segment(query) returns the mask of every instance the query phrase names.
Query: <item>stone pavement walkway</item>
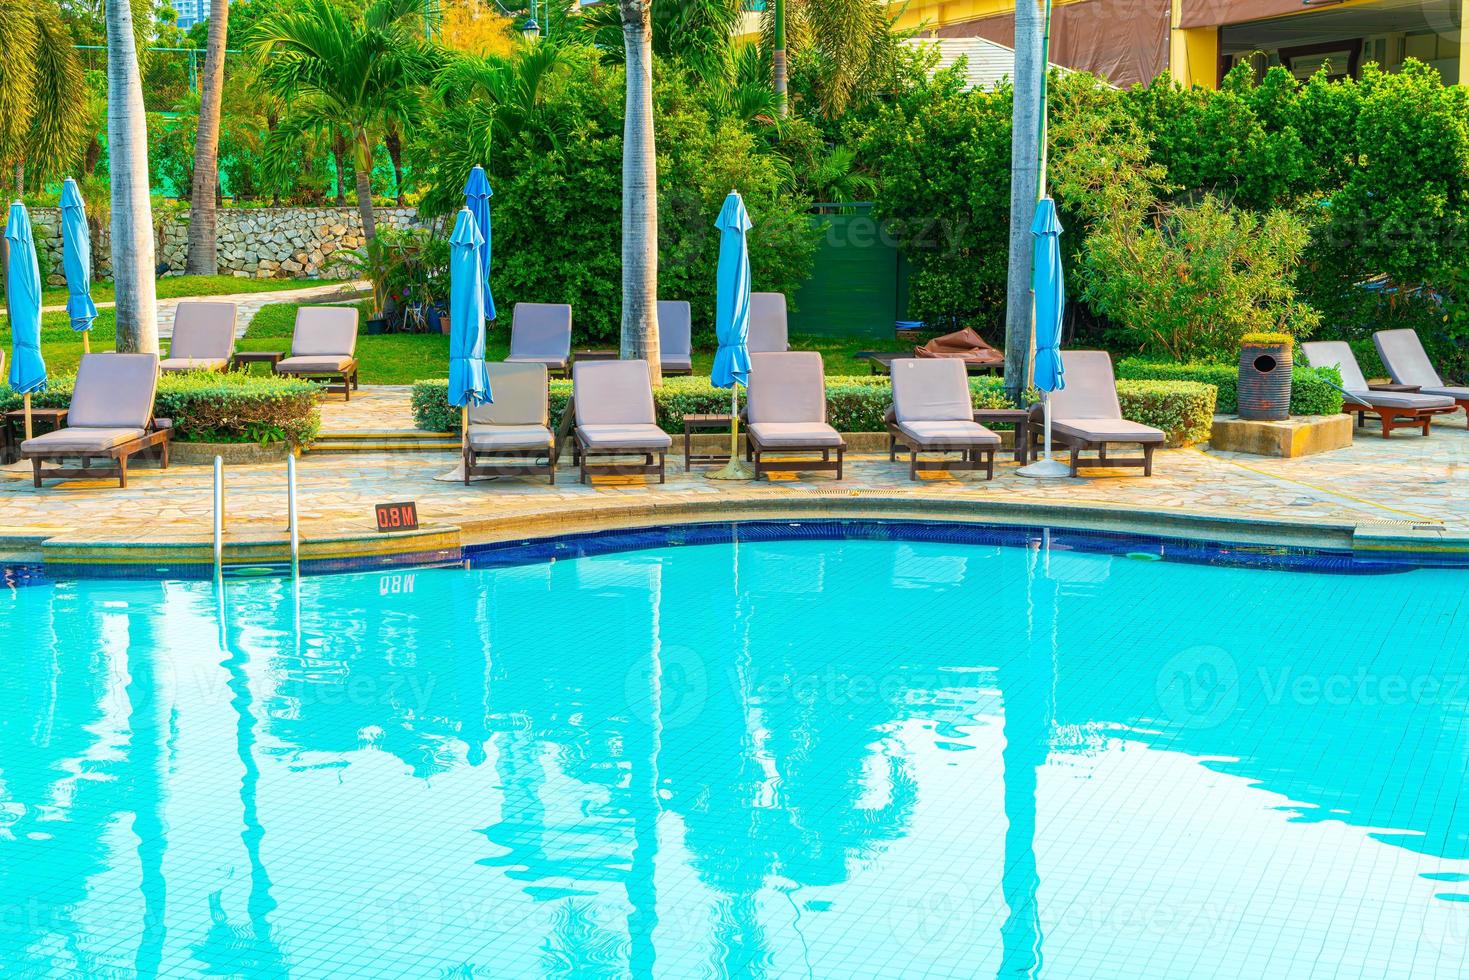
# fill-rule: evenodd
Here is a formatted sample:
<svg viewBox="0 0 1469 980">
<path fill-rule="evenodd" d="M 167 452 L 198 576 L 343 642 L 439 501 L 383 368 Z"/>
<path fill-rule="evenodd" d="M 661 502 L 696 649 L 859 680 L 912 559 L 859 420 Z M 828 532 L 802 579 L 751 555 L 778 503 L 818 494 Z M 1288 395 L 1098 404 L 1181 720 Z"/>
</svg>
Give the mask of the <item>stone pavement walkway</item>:
<svg viewBox="0 0 1469 980">
<path fill-rule="evenodd" d="M 424 523 L 459 525 L 473 541 L 477 529 L 523 525 L 527 536 L 595 511 L 646 507 L 645 522 L 657 521 L 656 511 L 700 501 L 715 507 L 710 520 L 745 507 L 778 506 L 781 500 L 916 499 L 977 508 L 1042 505 L 1154 515 L 1197 515 L 1249 522 L 1291 521 L 1413 535 L 1412 523 L 1441 524 L 1427 537 L 1469 537 L 1469 431 L 1456 415 L 1457 425 L 1437 426 L 1429 439 L 1399 433 L 1389 441 L 1362 429 L 1349 449 L 1290 461 L 1192 449 L 1160 452 L 1152 479 L 1128 473 L 1044 482 L 1019 477 L 1007 455 L 992 483 L 968 474 L 909 482 L 905 466 L 878 456 L 857 457 L 841 484 L 823 475 L 738 484 L 708 482 L 702 468 L 685 474 L 680 457 L 671 457 L 667 486 L 631 477 L 599 479 L 592 487 L 579 486 L 567 460 L 553 488 L 537 478 L 500 478 L 466 485 L 446 478 L 458 464 L 454 453 L 304 454 L 299 463 L 301 526 L 305 538 L 374 533 L 372 504 L 415 499 Z M 36 491 L 20 467 L 0 468 L 0 550 L 33 550 L 41 539 L 146 542 L 208 540 L 211 527 L 211 472 L 209 467 L 177 465 L 166 471 L 138 462 L 124 491 L 109 481 L 64 481 Z M 284 463 L 227 467 L 227 507 L 231 539 L 278 538 L 284 533 L 286 508 Z M 405 390 L 365 389 L 361 405 L 399 413 Z M 402 423 L 401 417 L 377 414 L 373 424 Z M 329 419 L 339 414 L 326 403 Z"/>
<path fill-rule="evenodd" d="M 238 306 L 237 337 L 242 337 L 254 316 L 263 306 L 274 303 L 333 303 L 355 300 L 371 290 L 368 281 L 318 284 L 290 290 L 170 298 L 158 299 L 158 322 L 160 338 L 170 338 L 177 304 L 189 300 L 235 302 Z M 65 311 L 65 305 L 43 306 L 43 313 Z M 115 302 L 97 303 L 99 309 L 113 308 Z"/>
</svg>

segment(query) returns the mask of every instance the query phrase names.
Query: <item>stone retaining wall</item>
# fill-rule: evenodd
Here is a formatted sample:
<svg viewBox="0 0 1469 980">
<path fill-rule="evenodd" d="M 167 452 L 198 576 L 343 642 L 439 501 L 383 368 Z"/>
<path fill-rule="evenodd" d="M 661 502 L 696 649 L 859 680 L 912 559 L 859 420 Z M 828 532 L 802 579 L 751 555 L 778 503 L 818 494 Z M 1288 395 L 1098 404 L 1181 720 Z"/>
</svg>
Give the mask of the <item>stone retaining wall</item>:
<svg viewBox="0 0 1469 980">
<path fill-rule="evenodd" d="M 349 273 L 336 256 L 362 247 L 361 217 L 355 207 L 257 209 L 221 208 L 217 213 L 218 272 L 244 278 L 345 278 Z M 62 284 L 62 248 L 60 211 L 53 208 L 35 208 L 30 211 L 42 274 L 53 285 Z M 176 273 L 185 269 L 189 211 L 185 209 L 159 217 L 158 258 Z M 374 210 L 378 229 L 422 227 L 415 208 L 381 207 Z M 99 279 L 111 279 L 110 236 L 106 226 L 93 229 L 94 272 Z"/>
</svg>

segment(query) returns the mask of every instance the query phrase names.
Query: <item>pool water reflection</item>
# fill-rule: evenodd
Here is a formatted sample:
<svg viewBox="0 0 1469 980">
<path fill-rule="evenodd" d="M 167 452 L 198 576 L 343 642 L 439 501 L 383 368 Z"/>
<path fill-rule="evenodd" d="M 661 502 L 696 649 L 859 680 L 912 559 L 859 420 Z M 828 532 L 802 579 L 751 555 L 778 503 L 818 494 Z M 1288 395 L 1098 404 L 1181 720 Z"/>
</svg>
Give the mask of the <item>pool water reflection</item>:
<svg viewBox="0 0 1469 980">
<path fill-rule="evenodd" d="M 1460 805 L 1469 741 L 1464 572 L 1432 569 L 1366 577 L 1211 567 L 1067 550 L 1039 534 L 1025 547 L 866 540 L 777 540 L 631 551 L 543 564 L 227 583 L 79 581 L 0 592 L 0 972 L 7 976 L 135 975 L 344 976 L 1463 976 L 1469 951 L 1469 809 Z"/>
</svg>

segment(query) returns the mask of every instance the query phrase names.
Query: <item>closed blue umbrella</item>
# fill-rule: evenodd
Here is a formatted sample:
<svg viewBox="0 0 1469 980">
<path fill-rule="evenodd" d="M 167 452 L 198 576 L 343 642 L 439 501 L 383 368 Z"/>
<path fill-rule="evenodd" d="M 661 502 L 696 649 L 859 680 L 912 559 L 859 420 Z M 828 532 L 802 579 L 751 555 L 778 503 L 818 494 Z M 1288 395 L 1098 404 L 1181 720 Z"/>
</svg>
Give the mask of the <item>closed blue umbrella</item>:
<svg viewBox="0 0 1469 980">
<path fill-rule="evenodd" d="M 460 210 L 451 239 L 450 274 L 450 357 L 448 398 L 451 404 L 463 407 L 466 420 L 468 407 L 492 400 L 485 360 L 484 311 L 480 276 L 479 249 L 484 242 L 471 210 L 467 207 Z"/>
<path fill-rule="evenodd" d="M 496 312 L 489 279 L 492 245 L 492 231 L 489 199 L 493 193 L 482 166 L 474 166 L 464 188 L 466 207 L 473 215 L 478 229 L 482 237 L 482 244 L 479 249 L 480 276 L 483 286 L 483 315 L 486 320 L 495 320 Z"/>
<path fill-rule="evenodd" d="M 736 190 L 730 190 L 715 224 L 721 235 L 717 272 L 715 325 L 718 344 L 711 371 L 711 383 L 716 387 L 731 389 L 731 438 L 730 463 L 725 467 L 708 475 L 714 479 L 749 479 L 751 471 L 738 459 L 738 384 L 747 384 L 750 367 L 748 340 L 750 313 L 751 281 L 746 235 L 752 225 L 741 197 Z"/>
<path fill-rule="evenodd" d="M 1060 349 L 1065 303 L 1064 279 L 1061 260 L 1060 237 L 1063 231 L 1052 199 L 1046 197 L 1038 201 L 1031 230 L 1034 240 L 1032 289 L 1034 297 L 1035 336 L 1034 384 L 1041 391 L 1044 410 L 1044 459 L 1021 469 L 1020 474 L 1035 477 L 1056 477 L 1069 475 L 1069 467 L 1051 459 L 1051 414 L 1049 394 L 1065 387 L 1063 358 Z"/>
<path fill-rule="evenodd" d="M 60 202 L 63 242 L 63 268 L 68 289 L 67 311 L 73 330 L 82 333 L 84 350 L 89 350 L 89 332 L 98 314 L 97 308 L 90 295 L 91 267 L 90 231 L 87 223 L 84 203 L 74 178 L 67 178 L 63 184 Z"/>
<path fill-rule="evenodd" d="M 41 284 L 29 217 L 24 204 L 16 200 L 9 209 L 5 235 L 8 241 L 8 259 L 6 273 L 6 296 L 12 340 L 12 356 L 8 379 L 11 389 L 24 395 L 26 439 L 31 439 L 30 394 L 45 389 L 47 381 L 46 368 L 40 351 Z"/>
</svg>

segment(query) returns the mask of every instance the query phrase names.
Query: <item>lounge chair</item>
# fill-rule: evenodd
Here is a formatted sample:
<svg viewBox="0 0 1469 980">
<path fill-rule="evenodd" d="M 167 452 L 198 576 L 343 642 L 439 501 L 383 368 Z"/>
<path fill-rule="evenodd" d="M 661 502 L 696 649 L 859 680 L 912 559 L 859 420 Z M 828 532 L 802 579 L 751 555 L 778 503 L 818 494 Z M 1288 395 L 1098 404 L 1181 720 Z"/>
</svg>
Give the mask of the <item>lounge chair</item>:
<svg viewBox="0 0 1469 980">
<path fill-rule="evenodd" d="M 575 460 L 579 466 L 579 481 L 584 484 L 593 473 L 657 474 L 660 484 L 666 482 L 666 455 L 673 439 L 657 425 L 647 361 L 640 360 L 610 360 L 576 363 L 573 368 L 575 427 Z M 641 455 L 642 463 L 607 463 L 591 465 L 589 457 L 611 457 Z"/>
<path fill-rule="evenodd" d="M 756 480 L 764 473 L 775 471 L 833 471 L 837 480 L 842 479 L 845 444 L 840 434 L 826 422 L 826 401 L 823 362 L 819 353 L 807 351 L 752 353 L 747 402 L 747 459 L 753 460 Z M 820 460 L 789 460 L 791 454 L 820 454 Z M 780 461 L 767 461 L 765 455 L 774 453 L 781 457 Z"/>
<path fill-rule="evenodd" d="M 987 479 L 994 478 L 994 455 L 1002 443 L 998 435 L 975 420 L 967 372 L 962 361 L 948 358 L 929 360 L 910 358 L 892 362 L 893 403 L 887 425 L 890 435 L 890 459 L 895 461 L 898 445 L 910 452 L 910 479 L 917 480 L 919 470 L 984 469 Z M 920 460 L 919 453 L 962 453 L 960 461 Z"/>
<path fill-rule="evenodd" d="M 1452 397 L 1408 392 L 1373 390 L 1365 378 L 1348 343 L 1344 341 L 1303 342 L 1300 347 L 1310 364 L 1317 367 L 1336 367 L 1341 374 L 1346 395 L 1343 411 L 1348 414 L 1356 414 L 1358 425 L 1365 427 L 1368 412 L 1377 415 L 1381 421 L 1383 437 L 1388 437 L 1395 428 L 1418 428 L 1423 436 L 1428 436 L 1432 416 L 1455 412 L 1458 406 Z"/>
<path fill-rule="evenodd" d="M 1063 354 L 1065 369 L 1065 387 L 1051 394 L 1053 443 L 1070 450 L 1070 475 L 1077 476 L 1083 452 L 1096 451 L 1097 457 L 1085 461 L 1086 466 L 1096 468 L 1142 467 L 1144 476 L 1151 476 L 1153 455 L 1157 447 L 1166 443 L 1166 434 L 1161 430 L 1122 418 L 1115 377 L 1109 354 L 1103 351 L 1067 351 Z M 1041 405 L 1031 408 L 1029 430 L 1035 448 L 1043 442 L 1044 420 Z M 1109 446 L 1120 445 L 1140 445 L 1141 457 L 1117 457 L 1108 455 Z"/>
<path fill-rule="evenodd" d="M 152 417 L 159 372 L 157 354 L 111 353 L 83 354 L 78 370 L 65 427 L 24 441 L 20 446 L 22 458 L 32 460 L 34 487 L 41 488 L 43 479 L 117 477 L 120 487 L 126 488 L 129 457 L 158 445 L 162 468 L 167 468 L 171 422 Z M 43 469 L 43 461 L 63 461 L 76 458 L 81 466 Z M 92 459 L 113 460 L 113 467 L 91 467 Z"/>
<path fill-rule="evenodd" d="M 787 307 L 785 295 L 780 293 L 752 293 L 750 300 L 750 318 L 747 345 L 750 353 L 777 352 L 789 351 Z"/>
<path fill-rule="evenodd" d="M 1445 385 L 1441 377 L 1434 368 L 1415 331 L 1409 328 L 1374 332 L 1374 343 L 1384 364 L 1396 385 L 1410 387 L 1423 395 L 1439 395 L 1452 398 L 1469 415 L 1469 387 Z"/>
<path fill-rule="evenodd" d="M 658 301 L 657 307 L 661 369 L 664 375 L 692 375 L 691 344 L 691 305 L 685 301 Z"/>
<path fill-rule="evenodd" d="M 516 303 L 514 307 L 508 363 L 537 363 L 545 365 L 549 371 L 561 377 L 565 377 L 570 359 L 572 324 L 572 306 L 564 304 Z"/>
<path fill-rule="evenodd" d="M 237 314 L 237 307 L 235 303 L 191 300 L 180 301 L 176 308 L 168 357 L 160 361 L 159 367 L 162 372 L 207 371 L 223 371 L 229 368 L 234 351 Z"/>
<path fill-rule="evenodd" d="M 557 457 L 555 439 L 549 424 L 547 369 L 541 364 L 489 363 L 487 367 L 494 402 L 471 407 L 462 446 L 465 484 L 474 476 L 507 475 L 547 475 L 554 486 Z M 481 456 L 493 459 L 517 458 L 525 461 L 516 463 L 501 462 L 481 464 Z"/>
<path fill-rule="evenodd" d="M 326 380 L 328 391 L 343 393 L 349 402 L 352 390 L 358 388 L 358 364 L 355 358 L 355 346 L 358 330 L 358 310 L 349 306 L 306 306 L 298 310 L 294 329 L 290 356 L 274 364 L 276 374 Z"/>
</svg>

